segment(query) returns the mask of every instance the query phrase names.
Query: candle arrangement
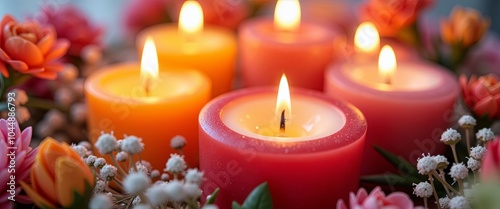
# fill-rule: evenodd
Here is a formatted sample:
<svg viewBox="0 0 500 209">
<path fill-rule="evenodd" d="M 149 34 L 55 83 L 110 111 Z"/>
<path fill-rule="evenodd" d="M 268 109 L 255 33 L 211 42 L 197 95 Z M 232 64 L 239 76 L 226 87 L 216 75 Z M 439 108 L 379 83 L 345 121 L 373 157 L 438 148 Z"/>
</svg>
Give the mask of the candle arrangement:
<svg viewBox="0 0 500 209">
<path fill-rule="evenodd" d="M 186 0 L 131 0 L 126 6 L 124 17 L 129 37 L 124 38 L 135 47 L 125 49 L 126 44 L 103 45 L 100 38 L 106 30 L 89 21 L 83 12 L 70 5 L 44 6 L 38 15 L 21 22 L 6 14 L 0 22 L 0 132 L 0 151 L 5 159 L 2 164 L 0 208 L 123 208 L 206 209 L 399 208 L 478 209 L 499 207 L 495 195 L 499 193 L 498 122 L 500 115 L 500 82 L 496 49 L 500 44 L 494 34 L 485 35 L 492 21 L 473 9 L 457 7 L 441 21 L 439 30 L 418 23 L 421 11 L 433 2 L 428 0 L 390 2 L 367 0 L 360 5 L 359 15 L 345 5 L 339 7 L 327 0 L 238 1 Z M 394 191 L 395 188 L 413 189 L 413 194 Z M 424 202 L 414 203 L 412 197 L 422 198 Z M 347 10 L 333 12 L 332 8 Z"/>
</svg>

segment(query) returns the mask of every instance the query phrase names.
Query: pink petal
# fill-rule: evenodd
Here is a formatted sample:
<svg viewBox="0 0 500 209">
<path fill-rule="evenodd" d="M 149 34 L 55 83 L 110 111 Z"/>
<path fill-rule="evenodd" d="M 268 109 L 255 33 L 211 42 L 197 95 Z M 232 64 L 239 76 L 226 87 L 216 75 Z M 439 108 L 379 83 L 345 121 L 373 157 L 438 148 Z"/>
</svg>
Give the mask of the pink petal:
<svg viewBox="0 0 500 209">
<path fill-rule="evenodd" d="M 480 175 L 481 173 L 481 179 L 486 180 L 487 180 L 491 179 L 497 175 L 498 175 L 500 162 L 500 154 L 499 150 L 500 146 L 500 140 L 497 139 L 487 144 L 487 152 L 482 162 Z"/>
<path fill-rule="evenodd" d="M 413 203 L 407 194 L 400 192 L 395 192 L 387 196 L 386 200 L 391 203 L 391 205 L 397 206 L 397 208 L 404 209 L 413 209 Z"/>
<path fill-rule="evenodd" d="M 336 206 L 336 209 L 348 209 L 343 200 L 339 199 Z"/>
<path fill-rule="evenodd" d="M 28 127 L 24 129 L 21 135 L 21 149 L 23 149 L 24 150 L 28 148 L 32 138 L 32 127 Z"/>
<path fill-rule="evenodd" d="M 63 56 L 64 56 L 68 49 L 70 45 L 69 41 L 68 41 L 65 39 L 58 39 L 57 43 L 53 46 L 52 50 L 46 54 L 45 59 L 46 62 L 50 62 L 54 60 L 58 59 Z"/>
<path fill-rule="evenodd" d="M 379 209 L 381 205 L 379 205 L 379 200 L 376 198 L 372 196 L 369 196 L 362 204 L 362 208 L 365 209 Z"/>
<path fill-rule="evenodd" d="M 44 61 L 43 55 L 37 46 L 33 43 L 19 37 L 15 36 L 8 38 L 5 42 L 4 49 L 11 58 L 15 60 L 20 60 L 24 62 L 29 66 L 37 66 L 41 65 Z"/>
<path fill-rule="evenodd" d="M 487 115 L 490 117 L 494 117 L 497 112 L 498 106 L 496 102 L 491 95 L 482 99 L 476 103 L 473 109 L 476 114 L 480 116 L 484 116 Z"/>
</svg>

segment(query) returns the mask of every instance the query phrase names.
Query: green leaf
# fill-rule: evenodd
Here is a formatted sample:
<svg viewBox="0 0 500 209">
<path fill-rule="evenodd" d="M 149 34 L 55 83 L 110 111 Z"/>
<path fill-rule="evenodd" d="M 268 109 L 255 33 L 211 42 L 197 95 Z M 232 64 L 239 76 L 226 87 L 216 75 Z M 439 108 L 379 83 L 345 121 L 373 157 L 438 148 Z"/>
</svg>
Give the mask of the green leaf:
<svg viewBox="0 0 500 209">
<path fill-rule="evenodd" d="M 413 176 L 405 177 L 390 173 L 386 173 L 388 174 L 373 175 L 363 176 L 361 177 L 361 181 L 378 184 L 385 184 L 391 186 L 412 187 L 412 183 L 416 183 L 427 180 L 424 178 L 417 178 Z"/>
<path fill-rule="evenodd" d="M 233 201 L 232 204 L 232 209 L 242 209 L 244 208 L 235 201 Z"/>
<path fill-rule="evenodd" d="M 273 207 L 272 198 L 266 181 L 255 188 L 249 195 L 246 199 L 242 206 L 243 209 L 272 209 Z"/>
<path fill-rule="evenodd" d="M 418 171 L 415 166 L 410 163 L 401 157 L 397 156 L 386 150 L 382 148 L 377 145 L 373 145 L 374 149 L 380 154 L 403 173 L 406 175 L 411 175 L 418 174 Z M 406 168 L 404 169 L 399 169 L 400 168 Z"/>
<path fill-rule="evenodd" d="M 205 204 L 206 205 L 210 204 L 214 204 L 215 201 L 217 197 L 220 190 L 219 188 L 216 188 L 212 194 L 210 195 Z"/>
</svg>

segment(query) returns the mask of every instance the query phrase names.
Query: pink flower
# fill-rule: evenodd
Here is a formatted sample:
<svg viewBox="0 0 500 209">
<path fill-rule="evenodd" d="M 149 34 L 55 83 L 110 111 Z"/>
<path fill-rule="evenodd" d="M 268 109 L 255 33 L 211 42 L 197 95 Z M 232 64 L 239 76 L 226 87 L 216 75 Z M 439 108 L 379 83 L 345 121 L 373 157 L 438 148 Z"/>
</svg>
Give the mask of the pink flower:
<svg viewBox="0 0 500 209">
<path fill-rule="evenodd" d="M 157 24 L 165 22 L 169 20 L 168 9 L 169 5 L 171 4 L 171 0 L 130 0 L 128 4 L 125 7 L 123 14 L 124 25 L 126 29 L 129 33 L 134 35 L 144 28 Z"/>
<path fill-rule="evenodd" d="M 0 195 L 0 208 L 13 208 L 12 202 L 7 198 L 10 196 L 15 195 L 15 200 L 22 203 L 31 203 L 31 199 L 27 196 L 18 194 L 22 189 L 20 182 L 23 181 L 29 181 L 30 177 L 30 171 L 36 155 L 38 148 L 32 149 L 29 145 L 31 141 L 32 131 L 31 126 L 21 131 L 16 121 L 11 126 L 8 121 L 4 119 L 0 119 L 0 168 L 3 172 L 0 172 L 0 188 L 2 192 Z M 10 185 L 12 176 L 15 177 L 13 186 Z M 12 195 L 9 190 L 12 188 L 15 188 Z M 11 134 L 14 133 L 14 138 L 8 138 L 13 135 Z M 13 165 L 15 170 L 11 170 Z M 13 158 L 16 161 L 12 161 Z"/>
<path fill-rule="evenodd" d="M 8 66 L 21 73 L 26 74 L 30 74 L 43 79 L 55 79 L 57 76 L 57 72 L 61 71 L 63 67 L 57 60 L 66 54 L 69 44 L 68 40 L 62 39 L 57 39 L 57 34 L 52 26 L 43 26 L 33 21 L 27 21 L 20 23 L 11 16 L 6 14 L 0 23 L 0 72 L 6 77 L 10 76 L 6 66 Z"/>
<path fill-rule="evenodd" d="M 483 159 L 481 167 L 481 179 L 486 181 L 491 180 L 499 180 L 500 178 L 500 137 L 497 137 L 497 138 L 487 144 L 487 151 L 485 156 Z"/>
<path fill-rule="evenodd" d="M 472 110 L 474 114 L 481 117 L 483 116 L 487 116 L 493 119 L 500 118 L 500 85 L 499 76 L 492 74 L 487 75 L 479 77 L 478 79 L 476 75 L 471 76 L 470 80 L 467 80 L 467 77 L 463 75 L 460 78 L 460 83 L 462 91 L 462 95 L 464 99 L 466 106 Z"/>
<path fill-rule="evenodd" d="M 480 75 L 493 74 L 500 75 L 500 68 L 497 66 L 500 66 L 500 51 L 498 50 L 500 47 L 500 41 L 497 36 L 489 35 L 475 47 L 470 53 L 467 57 L 464 63 L 461 67 L 462 73 L 469 75 L 475 74 Z"/>
<path fill-rule="evenodd" d="M 414 207 L 413 203 L 407 194 L 400 192 L 394 192 L 387 196 L 384 193 L 380 188 L 381 187 L 376 187 L 369 195 L 364 188 L 360 188 L 356 194 L 350 192 L 349 204 L 349 208 L 341 199 L 337 203 L 337 209 L 390 209 L 423 209 L 423 207 Z"/>
<path fill-rule="evenodd" d="M 57 8 L 46 6 L 40 11 L 42 12 L 38 19 L 42 24 L 49 25 L 53 25 L 59 37 L 69 40 L 71 45 L 67 53 L 74 56 L 80 56 L 80 53 L 83 48 L 90 45 L 100 46 L 103 32 L 103 29 L 94 25 L 87 19 L 86 15 L 75 7 L 68 4 Z"/>
<path fill-rule="evenodd" d="M 198 1 L 202 7 L 204 15 L 204 20 L 206 24 L 210 24 L 217 25 L 232 29 L 236 29 L 242 21 L 250 15 L 250 10 L 248 2 L 244 1 L 232 0 L 198 0 Z M 175 0 L 175 9 L 171 16 L 173 20 L 177 20 L 184 0 Z"/>
<path fill-rule="evenodd" d="M 370 0 L 362 6 L 361 11 L 361 18 L 365 21 L 369 21 L 375 24 L 381 36 L 385 36 L 392 37 L 396 36 L 399 31 L 404 28 L 409 26 L 414 23 L 420 13 L 420 11 L 428 6 L 433 3 L 433 0 Z"/>
</svg>

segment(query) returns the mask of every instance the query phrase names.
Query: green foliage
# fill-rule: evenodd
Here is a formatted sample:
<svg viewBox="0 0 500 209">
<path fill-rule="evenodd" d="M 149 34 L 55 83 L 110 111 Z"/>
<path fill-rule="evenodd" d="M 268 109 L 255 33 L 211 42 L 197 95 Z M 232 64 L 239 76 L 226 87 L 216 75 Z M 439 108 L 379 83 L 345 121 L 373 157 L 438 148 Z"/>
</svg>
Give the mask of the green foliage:
<svg viewBox="0 0 500 209">
<path fill-rule="evenodd" d="M 214 204 L 215 201 L 219 193 L 220 189 L 218 187 L 210 196 L 207 200 L 205 204 L 206 205 L 210 204 Z"/>
<path fill-rule="evenodd" d="M 85 190 L 83 194 L 78 193 L 77 191 L 73 191 L 73 204 L 70 206 L 66 208 L 68 209 L 88 209 L 89 203 L 92 196 L 93 192 L 94 185 L 91 185 L 90 182 L 86 181 L 85 182 Z"/>
<path fill-rule="evenodd" d="M 235 200 L 232 204 L 232 208 L 235 209 L 272 209 L 273 207 L 272 198 L 266 181 L 255 188 L 249 195 L 244 202 L 243 205 L 239 205 Z"/>
</svg>

